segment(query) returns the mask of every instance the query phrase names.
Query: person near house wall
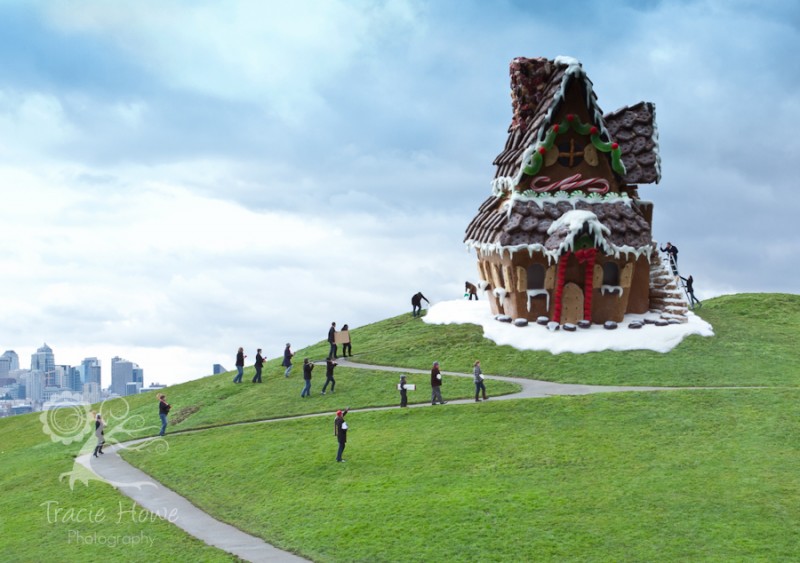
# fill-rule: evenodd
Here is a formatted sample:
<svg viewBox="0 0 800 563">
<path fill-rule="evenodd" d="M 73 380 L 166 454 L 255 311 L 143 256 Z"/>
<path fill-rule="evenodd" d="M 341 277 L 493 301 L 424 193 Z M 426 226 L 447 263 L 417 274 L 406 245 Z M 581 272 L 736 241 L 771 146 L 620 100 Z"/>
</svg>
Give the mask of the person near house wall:
<svg viewBox="0 0 800 563">
<path fill-rule="evenodd" d="M 681 279 L 685 282 L 686 286 L 686 291 L 690 299 L 690 308 L 694 309 L 695 302 L 698 306 L 698 308 L 702 306 L 702 302 L 694 296 L 693 283 L 693 276 L 689 274 L 688 278 L 683 278 L 681 275 Z"/>
</svg>

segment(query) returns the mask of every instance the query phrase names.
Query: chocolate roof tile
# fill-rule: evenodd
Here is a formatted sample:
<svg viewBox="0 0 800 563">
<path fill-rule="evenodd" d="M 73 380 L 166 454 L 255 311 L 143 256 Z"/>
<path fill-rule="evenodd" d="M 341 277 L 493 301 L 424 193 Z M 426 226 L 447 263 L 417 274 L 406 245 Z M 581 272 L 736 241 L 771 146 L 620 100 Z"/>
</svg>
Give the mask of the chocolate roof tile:
<svg viewBox="0 0 800 563">
<path fill-rule="evenodd" d="M 622 153 L 622 160 L 626 168 L 626 173 L 623 179 L 629 184 L 650 183 L 658 183 L 660 179 L 660 164 L 658 153 L 657 132 L 655 128 L 655 105 L 647 102 L 641 102 L 633 106 L 625 107 L 604 116 L 605 122 L 613 140 L 619 142 Z"/>
<path fill-rule="evenodd" d="M 545 202 L 541 207 L 534 201 L 516 201 L 511 216 L 498 204 L 501 200 L 497 197 L 498 205 L 483 205 L 488 210 L 475 217 L 468 228 L 465 240 L 468 244 L 499 244 L 503 246 L 541 245 L 550 250 L 556 250 L 569 232 L 565 227 L 560 227 L 555 232 L 548 235 L 547 231 L 555 220 L 574 208 L 570 202 L 562 201 L 557 203 Z M 630 246 L 637 249 L 646 247 L 652 244 L 650 227 L 637 204 L 629 205 L 622 201 L 590 203 L 581 200 L 581 207 L 595 214 L 600 222 L 610 230 L 606 240 L 617 246 Z"/>
</svg>

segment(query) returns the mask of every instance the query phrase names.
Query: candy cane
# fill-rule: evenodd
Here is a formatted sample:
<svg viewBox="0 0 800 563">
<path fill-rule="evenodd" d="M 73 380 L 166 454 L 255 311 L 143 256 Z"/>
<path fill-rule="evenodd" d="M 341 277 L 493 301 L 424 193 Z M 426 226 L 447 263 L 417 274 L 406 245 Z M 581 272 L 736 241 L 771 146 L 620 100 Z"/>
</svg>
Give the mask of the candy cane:
<svg viewBox="0 0 800 563">
<path fill-rule="evenodd" d="M 549 177 L 541 176 L 535 177 L 531 182 L 531 187 L 535 192 L 540 193 L 555 191 L 569 191 L 584 188 L 589 192 L 595 192 L 603 194 L 608 192 L 610 188 L 608 181 L 602 178 L 590 178 L 585 180 L 581 180 L 581 174 L 576 174 L 562 180 L 546 185 L 541 184 L 552 181 Z"/>
</svg>

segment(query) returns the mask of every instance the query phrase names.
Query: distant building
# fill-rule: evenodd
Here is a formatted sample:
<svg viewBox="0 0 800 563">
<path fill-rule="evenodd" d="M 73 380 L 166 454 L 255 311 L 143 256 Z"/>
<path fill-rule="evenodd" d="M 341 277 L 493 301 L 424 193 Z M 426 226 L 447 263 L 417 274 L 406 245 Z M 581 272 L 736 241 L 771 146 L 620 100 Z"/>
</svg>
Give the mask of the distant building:
<svg viewBox="0 0 800 563">
<path fill-rule="evenodd" d="M 43 401 L 44 397 L 44 390 L 45 386 L 44 381 L 44 374 L 39 370 L 18 370 L 17 373 L 20 373 L 19 381 L 25 386 L 25 398 L 35 403 L 39 403 Z"/>
<path fill-rule="evenodd" d="M 216 375 L 229 371 L 225 369 L 222 365 L 218 364 L 214 364 L 213 367 L 213 374 Z"/>
<path fill-rule="evenodd" d="M 100 388 L 102 387 L 101 374 L 101 362 L 95 357 L 86 357 L 81 363 L 78 369 L 79 369 L 81 380 L 84 385 L 88 383 L 94 383 Z"/>
<path fill-rule="evenodd" d="M 10 372 L 19 370 L 19 361 L 17 353 L 12 350 L 6 350 L 0 358 L 0 377 L 8 377 Z"/>
<path fill-rule="evenodd" d="M 88 382 L 83 385 L 83 399 L 88 403 L 98 403 L 101 399 L 101 389 L 99 383 L 92 382 Z"/>
<path fill-rule="evenodd" d="M 110 388 L 111 392 L 121 396 L 127 395 L 129 390 L 128 383 L 139 383 L 138 387 L 134 387 L 134 395 L 143 386 L 143 370 L 138 365 L 134 363 L 119 357 L 114 357 L 111 361 L 111 374 L 112 380 Z"/>
<path fill-rule="evenodd" d="M 139 392 L 142 393 L 158 390 L 166 388 L 166 385 L 158 383 L 152 383 L 146 388 L 141 388 Z"/>
<path fill-rule="evenodd" d="M 56 378 L 55 363 L 53 350 L 45 343 L 31 356 L 31 371 L 37 370 L 43 373 L 44 381 L 45 387 L 57 387 Z"/>
</svg>

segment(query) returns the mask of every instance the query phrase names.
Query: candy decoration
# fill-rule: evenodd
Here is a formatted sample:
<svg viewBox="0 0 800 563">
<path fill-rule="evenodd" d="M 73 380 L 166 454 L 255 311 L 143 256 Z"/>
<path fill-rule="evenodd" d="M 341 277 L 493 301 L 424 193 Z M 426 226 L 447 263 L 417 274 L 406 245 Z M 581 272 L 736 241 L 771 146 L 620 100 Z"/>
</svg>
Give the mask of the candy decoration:
<svg viewBox="0 0 800 563">
<path fill-rule="evenodd" d="M 593 293 L 593 282 L 594 266 L 596 258 L 597 248 L 586 248 L 574 252 L 580 264 L 585 264 L 584 297 L 584 319 L 591 320 L 591 309 Z"/>
<path fill-rule="evenodd" d="M 600 137 L 598 127 L 582 123 L 580 117 L 574 114 L 567 114 L 564 120 L 552 126 L 546 135 L 544 140 L 539 143 L 531 154 L 522 164 L 522 171 L 524 175 L 535 176 L 542 167 L 544 154 L 553 147 L 556 136 L 565 134 L 571 129 L 584 136 L 589 135 L 593 146 L 598 150 L 605 153 L 611 153 L 611 168 L 620 175 L 624 175 L 626 171 L 625 166 L 621 159 L 621 151 L 617 142 L 604 142 Z"/>
<path fill-rule="evenodd" d="M 559 323 L 560 321 L 562 310 L 562 299 L 565 282 L 565 273 L 570 253 L 568 252 L 561 256 L 558 266 L 557 283 L 556 287 L 554 308 L 553 321 Z"/>
<path fill-rule="evenodd" d="M 537 176 L 531 182 L 530 187 L 533 191 L 538 193 L 562 191 L 568 191 L 580 189 L 584 189 L 588 192 L 593 192 L 601 194 L 607 193 L 610 188 L 608 181 L 602 178 L 596 178 L 582 179 L 582 175 L 579 173 L 556 182 L 544 185 L 543 184 L 551 181 L 549 177 L 545 176 Z"/>
</svg>

